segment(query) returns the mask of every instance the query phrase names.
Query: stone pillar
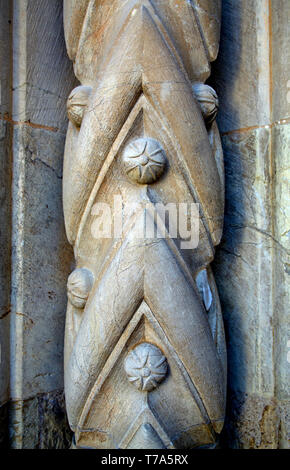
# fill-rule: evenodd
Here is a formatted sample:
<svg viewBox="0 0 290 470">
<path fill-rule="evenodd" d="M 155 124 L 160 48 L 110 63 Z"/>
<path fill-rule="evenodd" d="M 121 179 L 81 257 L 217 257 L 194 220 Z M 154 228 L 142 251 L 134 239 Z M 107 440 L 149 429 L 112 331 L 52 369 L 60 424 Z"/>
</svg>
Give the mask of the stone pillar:
<svg viewBox="0 0 290 470">
<path fill-rule="evenodd" d="M 10 422 L 11 446 L 18 448 L 55 448 L 67 446 L 70 439 L 64 409 L 63 386 L 63 353 L 66 294 L 65 290 L 66 278 L 72 267 L 71 251 L 65 239 L 62 210 L 62 160 L 67 122 L 65 105 L 68 92 L 76 83 L 65 49 L 63 37 L 62 0 L 13 0 L 12 5 L 12 18 L 13 73 L 9 85 L 12 90 L 12 104 L 0 125 L 13 128 L 12 144 L 13 162 L 12 195 L 12 243 L 11 266 L 12 279 L 10 323 L 11 333 L 10 356 Z M 10 2 L 2 1 L 1 6 Z"/>
<path fill-rule="evenodd" d="M 290 337 L 289 306 L 289 258 L 286 253 L 289 248 L 289 214 L 287 206 L 287 161 L 289 150 L 290 122 L 290 72 L 289 31 L 290 5 L 289 1 L 247 0 L 224 0 L 220 52 L 212 73 L 212 83 L 220 97 L 220 113 L 218 119 L 225 155 L 226 191 L 226 211 L 223 241 L 217 252 L 215 264 L 215 274 L 221 298 L 226 328 L 228 352 L 228 411 L 224 438 L 226 447 L 257 448 L 285 448 L 290 446 L 289 409 L 290 398 L 289 375 L 290 365 L 287 359 Z"/>
<path fill-rule="evenodd" d="M 80 84 L 68 97 L 69 125 L 65 149 L 63 196 L 66 233 L 74 249 L 76 268 L 68 279 L 68 300 L 65 349 L 65 390 L 67 413 L 77 448 L 124 449 L 190 448 L 216 445 L 224 420 L 226 381 L 226 362 L 223 324 L 218 295 L 210 266 L 222 234 L 224 211 L 224 184 L 223 159 L 219 134 L 215 121 L 219 101 L 214 90 L 204 83 L 210 73 L 210 64 L 217 56 L 220 32 L 221 1 L 202 0 L 122 0 L 81 2 L 65 0 L 64 21 L 67 48 Z M 194 241 L 195 216 L 198 222 L 197 237 Z M 191 212 L 196 203 L 199 207 L 196 216 Z M 184 234 L 182 223 L 192 232 Z"/>
<path fill-rule="evenodd" d="M 225 321 L 228 353 L 228 392 L 226 422 L 222 444 L 225 448 L 290 448 L 289 406 L 289 350 L 290 330 L 287 295 L 289 266 L 287 236 L 287 161 L 289 144 L 290 90 L 289 23 L 290 9 L 289 0 L 223 0 L 222 34 L 218 59 L 213 65 L 210 83 L 218 92 L 220 104 L 218 123 L 221 130 L 225 157 L 226 183 L 226 213 L 223 241 L 216 254 L 214 269 Z M 42 448 L 69 447 L 71 439 L 65 416 L 63 392 L 63 349 L 67 275 L 74 269 L 72 254 L 64 234 L 62 202 L 62 168 L 67 119 L 65 115 L 67 96 L 77 84 L 65 48 L 63 37 L 62 0 L 0 0 L 0 78 L 1 82 L 0 123 L 0 284 L 0 446 L 8 446 L 8 407 L 10 411 L 10 430 L 11 446 L 21 448 Z"/>
</svg>

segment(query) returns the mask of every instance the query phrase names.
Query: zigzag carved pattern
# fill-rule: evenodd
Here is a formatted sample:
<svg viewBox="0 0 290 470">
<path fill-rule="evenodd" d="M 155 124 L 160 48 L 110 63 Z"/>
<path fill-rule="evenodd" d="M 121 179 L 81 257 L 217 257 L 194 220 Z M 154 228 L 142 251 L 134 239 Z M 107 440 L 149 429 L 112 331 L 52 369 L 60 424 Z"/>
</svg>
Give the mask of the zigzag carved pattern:
<svg viewBox="0 0 290 470">
<path fill-rule="evenodd" d="M 96 402 L 100 393 L 102 393 L 102 387 L 104 383 L 110 375 L 111 371 L 115 367 L 118 360 L 130 337 L 141 322 L 142 318 L 144 317 L 150 322 L 151 326 L 157 333 L 161 342 L 168 350 L 172 358 L 176 363 L 181 373 L 184 384 L 189 390 L 194 400 L 198 407 L 199 412 L 201 416 L 200 420 L 207 424 L 214 439 L 215 432 L 211 425 L 209 417 L 202 401 L 195 386 L 178 355 L 178 353 L 172 348 L 171 343 L 165 334 L 153 313 L 147 304 L 145 300 L 143 300 L 139 308 L 132 317 L 109 357 L 90 393 L 80 419 L 78 427 L 78 434 L 90 430 L 91 432 L 93 428 L 87 427 L 86 422 L 92 406 L 93 402 Z M 146 404 L 145 408 L 150 413 L 152 413 L 148 400 L 144 400 Z M 123 437 L 121 442 L 129 440 L 126 433 Z M 132 424 L 136 423 L 134 419 Z"/>
<path fill-rule="evenodd" d="M 206 29 L 204 15 L 215 13 L 206 0 L 193 2 L 168 0 L 80 1 L 65 1 L 65 29 L 69 54 L 74 61 L 75 71 L 83 86 L 72 93 L 68 108 L 71 121 L 67 137 L 64 167 L 64 210 L 67 235 L 74 248 L 78 268 L 69 280 L 69 298 L 66 331 L 65 385 L 68 416 L 79 447 L 120 447 L 141 446 L 179 447 L 213 443 L 223 421 L 225 390 L 224 374 L 223 335 L 220 309 L 213 278 L 210 282 L 213 299 L 209 322 L 195 282 L 195 273 L 209 265 L 221 236 L 223 213 L 223 185 L 216 127 L 207 128 L 192 88 L 192 81 L 202 81 L 208 74 L 208 58 L 213 57 L 217 46 Z M 124 203 L 185 202 L 199 202 L 201 210 L 201 241 L 195 252 L 189 254 L 180 249 L 178 241 L 168 238 L 155 241 L 136 239 L 136 232 L 145 225 L 141 211 L 125 211 L 124 230 L 121 240 L 93 240 L 90 229 L 93 219 L 93 207 L 98 202 L 105 202 L 111 206 L 115 194 L 122 195 Z M 159 347 L 170 365 L 168 377 L 155 391 L 144 394 L 135 391 L 127 380 L 122 365 L 126 354 L 138 344 L 146 341 Z M 132 142 L 140 138 L 157 140 L 164 150 L 168 164 L 164 175 L 154 184 L 135 184 L 125 175 L 121 156 Z M 195 44 L 198 53 L 186 50 L 190 41 Z M 174 421 L 169 417 L 169 407 L 174 408 Z M 137 407 L 132 416 L 129 409 Z"/>
</svg>

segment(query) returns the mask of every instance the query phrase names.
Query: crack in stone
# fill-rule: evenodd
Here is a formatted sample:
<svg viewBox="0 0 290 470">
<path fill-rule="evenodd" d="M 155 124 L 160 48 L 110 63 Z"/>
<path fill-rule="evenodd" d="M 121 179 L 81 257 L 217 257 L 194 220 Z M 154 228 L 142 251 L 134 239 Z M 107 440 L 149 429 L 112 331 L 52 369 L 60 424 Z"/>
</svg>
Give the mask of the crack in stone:
<svg viewBox="0 0 290 470">
<path fill-rule="evenodd" d="M 42 160 L 38 157 L 35 158 L 30 160 L 33 162 L 37 161 L 41 163 L 46 167 L 54 172 L 57 178 L 62 180 L 62 175 L 59 175 L 56 170 L 56 169 L 51 166 Z"/>
</svg>

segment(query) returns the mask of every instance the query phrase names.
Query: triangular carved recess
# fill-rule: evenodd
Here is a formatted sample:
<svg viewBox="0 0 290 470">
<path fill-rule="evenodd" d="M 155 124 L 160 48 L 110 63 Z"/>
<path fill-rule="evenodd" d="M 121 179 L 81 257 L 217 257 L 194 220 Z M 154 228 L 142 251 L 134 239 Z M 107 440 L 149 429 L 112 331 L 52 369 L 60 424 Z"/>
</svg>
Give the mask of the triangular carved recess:
<svg viewBox="0 0 290 470">
<path fill-rule="evenodd" d="M 175 447 L 157 420 L 148 406 L 144 406 L 144 408 L 136 418 L 120 442 L 118 447 L 121 449 L 160 449 L 165 448 L 170 449 Z"/>
<path fill-rule="evenodd" d="M 101 434 L 104 444 L 104 448 L 109 445 L 116 445 L 116 441 L 122 430 L 129 429 L 118 446 L 123 447 L 129 446 L 129 442 L 142 424 L 150 423 L 159 435 L 166 447 L 173 445 L 167 435 L 169 433 L 177 439 L 179 435 L 200 425 L 208 427 L 209 441 L 213 441 L 214 433 L 210 420 L 194 386 L 189 376 L 177 354 L 173 349 L 152 312 L 144 300 L 127 326 L 101 372 L 88 398 L 79 422 L 76 438 L 80 445 L 85 445 L 87 438 L 95 436 L 91 444 L 99 448 L 103 442 L 98 439 Z M 149 393 L 139 392 L 127 379 L 124 369 L 124 360 L 128 352 L 136 345 L 144 342 L 148 342 L 156 345 L 162 350 L 166 357 L 169 365 L 168 379 L 155 390 Z M 175 423 L 175 411 L 178 415 L 183 406 L 188 410 L 183 422 Z M 175 396 L 180 396 L 179 403 L 175 405 L 176 410 L 172 409 L 175 403 L 170 403 Z M 168 414 L 167 408 L 171 408 L 172 417 L 165 423 Z M 110 416 L 110 435 L 107 434 L 106 427 Z M 192 441 L 191 446 L 198 445 L 196 441 Z M 133 417 L 137 414 L 137 418 Z"/>
<path fill-rule="evenodd" d="M 145 298 L 159 324 L 164 332 L 174 355 L 177 350 L 192 382 L 198 380 L 194 399 L 202 412 L 202 422 L 209 422 L 208 414 L 213 421 L 213 427 L 223 411 L 223 405 L 219 391 L 222 386 L 219 372 L 220 361 L 212 339 L 210 328 L 196 288 L 191 275 L 177 250 L 173 250 L 171 238 L 161 239 L 156 243 L 137 243 L 132 236 L 137 225 L 144 222 L 139 218 L 128 234 L 128 239 L 123 241 L 120 249 L 113 257 L 94 286 L 86 306 L 79 332 L 74 345 L 66 375 L 66 400 L 70 404 L 71 422 L 77 422 L 81 408 L 85 405 L 87 394 L 98 376 L 103 377 L 103 368 L 108 357 L 112 352 L 118 338 L 139 304 L 138 299 Z M 80 372 L 85 380 L 87 388 L 79 389 L 76 378 Z M 111 283 L 118 280 L 118 291 L 111 297 Z M 198 379 L 205 367 L 208 371 L 208 381 Z M 187 348 L 186 344 L 199 344 L 199 348 Z M 112 312 L 113 318 L 109 315 L 100 315 L 104 310 Z M 175 281 L 177 289 L 173 292 L 170 286 Z M 89 355 L 87 354 L 88 344 L 92 348 Z M 128 295 L 127 285 L 130 285 L 130 295 Z M 184 329 L 184 322 L 191 326 Z M 150 318 L 150 310 L 146 316 Z M 171 393 L 172 398 L 177 394 Z M 78 395 L 78 401 L 74 398 Z M 205 410 L 209 405 L 209 411 Z"/>
<path fill-rule="evenodd" d="M 120 244 L 120 239 L 109 238 L 92 239 L 91 228 L 93 219 L 92 208 L 96 202 L 107 203 L 114 212 L 113 203 L 115 195 L 121 196 L 123 207 L 124 232 L 126 233 L 126 227 L 132 224 L 131 218 L 134 210 L 127 212 L 127 208 L 138 203 L 162 203 L 166 204 L 170 202 L 177 204 L 180 202 L 190 204 L 199 202 L 194 190 L 188 168 L 181 153 L 175 149 L 170 137 L 170 133 L 146 97 L 142 94 L 134 107 L 111 149 L 98 175 L 81 220 L 74 249 L 76 258 L 90 259 L 92 250 L 96 253 L 94 270 L 96 277 L 104 259 L 112 249 L 117 249 Z M 125 146 L 137 137 L 144 137 L 150 135 L 158 140 L 165 149 L 168 160 L 168 166 L 166 176 L 166 185 L 162 178 L 154 185 L 135 188 L 123 174 L 122 162 L 120 157 Z M 183 250 L 182 256 L 186 256 L 188 265 L 193 272 L 202 265 L 207 265 L 214 255 L 212 239 L 202 213 L 202 206 L 198 205 L 201 217 L 199 221 L 199 242 L 198 247 L 195 251 L 189 250 Z M 175 240 L 175 243 L 180 244 L 180 240 Z"/>
<path fill-rule="evenodd" d="M 141 425 L 129 443 L 126 449 L 144 449 L 142 450 L 151 449 L 164 449 L 168 448 L 164 444 L 159 436 L 156 431 L 151 424 L 147 423 Z"/>
<path fill-rule="evenodd" d="M 193 11 L 191 2 L 188 1 L 180 4 L 178 10 L 176 8 L 174 22 L 171 17 L 170 11 L 172 0 L 153 0 L 142 0 L 142 5 L 139 0 L 125 1 L 117 19 L 115 9 L 115 1 L 108 2 L 103 0 L 64 0 L 65 16 L 71 18 L 71 22 L 65 22 L 66 40 L 70 57 L 74 61 L 84 64 L 83 70 L 76 68 L 76 73 L 80 79 L 84 75 L 87 80 L 92 68 L 87 66 L 93 61 L 86 53 L 90 48 L 88 42 L 95 40 L 86 34 L 87 29 L 93 30 L 98 37 L 98 41 L 94 43 L 94 54 L 93 59 L 96 63 L 94 68 L 99 69 L 101 63 L 110 53 L 110 49 L 116 47 L 121 33 L 125 28 L 133 9 L 135 10 L 139 7 L 145 6 L 152 16 L 160 29 L 165 40 L 175 52 L 175 57 L 179 56 L 172 43 L 172 36 L 179 47 L 182 62 L 179 58 L 180 66 L 186 65 L 192 79 L 202 78 L 206 79 L 210 72 L 208 53 L 202 39 L 197 32 L 201 26 Z M 184 22 L 183 17 L 189 17 L 190 21 Z M 77 24 L 77 30 L 70 27 Z M 183 46 L 186 41 L 187 49 Z"/>
<path fill-rule="evenodd" d="M 216 432 L 220 432 L 225 413 L 225 368 L 223 332 L 218 301 L 204 302 L 206 292 L 210 290 L 213 297 L 218 296 L 208 268 L 221 237 L 223 217 L 223 168 L 214 120 L 218 105 L 216 93 L 204 83 L 209 71 L 209 60 L 218 48 L 218 24 L 208 25 L 203 16 L 220 11 L 220 1 L 202 0 L 65 0 L 66 38 L 76 74 L 82 84 L 71 93 L 68 103 L 70 121 L 65 152 L 63 179 L 63 202 L 67 235 L 75 251 L 76 267 L 68 282 L 69 301 L 67 323 L 65 382 L 66 404 L 70 426 L 75 433 L 78 447 L 105 448 L 137 448 L 141 445 L 150 448 L 186 448 L 213 443 Z M 199 245 L 193 250 L 182 249 L 182 234 L 170 238 L 166 229 L 168 221 L 154 224 L 165 237 L 144 235 L 144 203 L 152 207 L 157 203 L 200 203 Z M 116 196 L 121 196 L 123 234 L 96 237 L 93 229 L 98 223 L 97 202 L 109 209 L 103 220 L 110 220 Z M 70 320 L 70 313 L 80 319 L 76 328 Z M 201 272 L 199 286 L 197 291 L 195 276 Z M 138 209 L 132 208 L 132 203 L 142 205 Z"/>
<path fill-rule="evenodd" d="M 127 84 L 126 93 L 121 94 L 110 80 L 113 71 L 109 66 L 100 82 L 108 80 L 111 85 L 111 100 L 107 99 L 106 91 L 108 86 L 98 88 L 84 117 L 84 125 L 87 129 L 84 135 L 81 128 L 78 138 L 78 152 L 70 156 L 70 165 L 65 173 L 65 183 L 75 188 L 73 198 L 66 201 L 64 190 L 64 208 L 66 216 L 66 228 L 72 234 L 70 238 L 75 239 L 76 228 L 79 224 L 84 202 L 87 201 L 94 186 L 93 175 L 99 175 L 105 161 L 107 161 L 116 140 L 139 95 L 143 92 L 161 121 L 161 127 L 166 128 L 169 135 L 174 135 L 173 145 L 178 155 L 179 164 L 183 167 L 191 193 L 195 195 L 195 200 L 201 204 L 214 244 L 220 240 L 221 232 L 222 212 L 223 208 L 220 203 L 220 187 L 218 171 L 211 150 L 207 133 L 201 117 L 200 110 L 194 97 L 190 81 L 179 65 L 172 48 L 164 39 L 162 32 L 158 27 L 154 15 L 149 12 L 147 8 L 143 7 L 142 12 L 142 25 L 144 37 L 141 56 L 133 48 L 131 52 L 136 66 L 136 75 L 132 83 Z M 110 128 L 113 124 L 115 129 L 108 129 L 109 138 L 104 139 L 105 128 L 100 123 L 107 114 L 111 116 Z M 161 87 L 156 81 L 156 74 L 155 65 L 151 61 L 158 56 L 162 63 L 158 63 Z M 132 64 L 131 56 L 128 51 L 127 55 L 122 56 L 122 61 L 126 61 L 128 56 L 129 63 L 121 65 L 131 70 Z M 113 64 L 118 63 L 123 38 L 114 53 L 118 58 L 114 57 Z M 183 110 L 186 120 L 186 126 L 176 113 L 178 108 Z M 77 175 L 80 167 L 86 168 L 81 181 Z M 70 213 L 74 213 L 74 221 L 70 220 Z M 203 149 L 202 156 L 200 151 L 201 145 Z M 114 70 L 117 76 L 119 70 Z"/>
<path fill-rule="evenodd" d="M 82 238 L 82 234 L 92 209 L 93 204 L 99 201 L 98 195 L 105 181 L 110 195 L 116 192 L 116 184 L 112 184 L 113 177 L 110 173 L 114 164 L 117 165 L 115 173 L 122 174 L 122 166 L 118 160 L 125 146 L 137 137 L 140 138 L 148 135 L 158 140 L 165 150 L 169 161 L 168 165 L 168 169 L 174 176 L 175 181 L 179 178 L 183 181 L 181 194 L 175 193 L 173 202 L 184 202 L 184 194 L 188 194 L 188 203 L 200 203 L 194 189 L 191 172 L 185 160 L 184 155 L 176 148 L 171 139 L 170 132 L 160 114 L 159 115 L 144 94 L 142 93 L 113 144 L 99 172 L 96 177 L 96 181 L 87 202 L 86 207 L 81 219 L 77 235 L 75 246 L 76 255 L 79 250 L 78 248 Z M 170 193 L 168 198 L 167 196 L 168 188 L 170 188 L 170 181 L 165 185 L 155 184 L 152 192 L 157 191 L 156 198 L 156 202 L 170 202 Z M 131 186 L 127 181 L 122 179 L 122 183 Z M 112 200 L 112 196 L 108 195 L 108 201 Z M 166 194 L 161 195 L 160 190 L 162 185 L 162 192 Z M 202 217 L 202 223 L 206 223 L 204 218 Z M 137 196 L 135 190 L 134 195 L 135 200 Z M 109 182 L 105 180 L 109 178 L 111 178 Z M 201 209 L 201 217 L 202 215 L 202 206 Z M 207 234 L 208 229 L 206 225 Z"/>
</svg>

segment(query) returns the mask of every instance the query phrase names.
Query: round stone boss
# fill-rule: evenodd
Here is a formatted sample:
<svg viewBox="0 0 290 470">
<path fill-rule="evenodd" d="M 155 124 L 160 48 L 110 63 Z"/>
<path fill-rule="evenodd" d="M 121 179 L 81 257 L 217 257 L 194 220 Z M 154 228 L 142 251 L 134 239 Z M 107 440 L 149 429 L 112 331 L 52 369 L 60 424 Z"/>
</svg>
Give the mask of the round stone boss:
<svg viewBox="0 0 290 470">
<path fill-rule="evenodd" d="M 151 184 L 158 180 L 161 177 L 165 170 L 167 161 L 165 153 L 161 145 L 157 140 L 150 138 L 139 138 L 129 143 L 125 148 L 122 155 L 123 165 L 126 173 L 130 180 L 136 183 L 143 184 Z"/>
<path fill-rule="evenodd" d="M 153 344 L 144 342 L 138 345 L 132 350 L 130 351 L 125 360 L 124 367 L 129 381 L 137 388 L 141 391 L 145 391 L 149 392 L 156 388 L 163 381 L 166 376 L 168 368 L 167 360 L 160 349 Z"/>
<path fill-rule="evenodd" d="M 67 286 L 67 292 L 68 298 L 73 306 L 77 308 L 83 309 L 85 306 L 90 292 L 94 281 L 94 277 L 92 273 L 86 268 L 76 268 L 70 275 L 68 279 Z"/>
</svg>

